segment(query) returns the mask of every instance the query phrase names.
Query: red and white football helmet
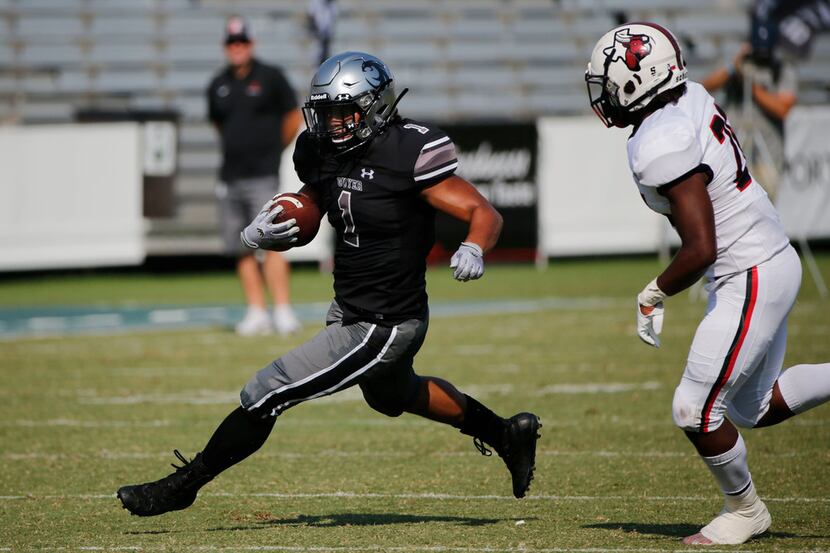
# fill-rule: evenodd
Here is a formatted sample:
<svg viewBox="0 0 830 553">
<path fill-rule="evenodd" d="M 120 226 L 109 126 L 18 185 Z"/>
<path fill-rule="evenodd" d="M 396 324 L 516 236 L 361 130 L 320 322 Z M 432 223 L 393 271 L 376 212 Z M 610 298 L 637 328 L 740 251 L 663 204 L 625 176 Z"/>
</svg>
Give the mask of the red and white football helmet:
<svg viewBox="0 0 830 553">
<path fill-rule="evenodd" d="M 642 109 L 658 94 L 681 85 L 687 81 L 686 64 L 676 38 L 665 28 L 657 24 L 645 22 L 635 22 L 621 25 L 609 31 L 599 40 L 594 49 L 585 76 L 591 106 L 606 126 L 629 126 L 629 114 Z"/>
</svg>

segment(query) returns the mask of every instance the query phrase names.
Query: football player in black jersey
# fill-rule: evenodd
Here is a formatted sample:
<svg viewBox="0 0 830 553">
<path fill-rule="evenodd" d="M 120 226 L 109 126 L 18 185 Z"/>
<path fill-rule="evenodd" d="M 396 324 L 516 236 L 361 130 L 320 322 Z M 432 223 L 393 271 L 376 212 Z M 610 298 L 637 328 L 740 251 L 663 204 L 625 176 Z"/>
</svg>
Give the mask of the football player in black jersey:
<svg viewBox="0 0 830 553">
<path fill-rule="evenodd" d="M 359 384 L 366 402 L 374 409 L 393 418 L 407 412 L 451 425 L 473 438 L 478 451 L 490 456 L 489 445 L 502 457 L 511 475 L 514 497 L 523 498 L 532 480 L 540 421 L 536 415 L 524 412 L 505 420 L 443 379 L 416 375 L 412 360 L 424 341 L 429 323 L 425 284 L 426 257 L 434 242 L 434 217 L 437 209 L 469 223 L 469 232 L 452 259 L 453 277 L 463 282 L 483 275 L 483 254 L 496 244 L 502 224 L 501 217 L 468 181 L 453 174 L 458 162 L 452 139 L 438 129 L 398 116 L 396 106 L 398 101 L 391 72 L 381 60 L 366 53 L 348 52 L 331 57 L 316 71 L 304 110 L 308 129 L 298 139 L 294 156 L 295 168 L 304 185 L 301 191 L 327 215 L 337 234 L 334 276 L 335 297 L 327 315 L 326 326 L 314 338 L 277 359 L 255 374 L 241 392 L 241 405 L 221 423 L 202 452 L 189 462 L 176 450 L 183 465 L 170 475 L 155 482 L 122 487 L 116 492 L 124 507 L 137 516 L 152 516 L 190 506 L 200 488 L 221 472 L 257 451 L 269 436 L 277 416 L 293 405 Z M 282 249 L 296 240 L 297 221 L 274 222 L 281 208 L 268 203 L 240 237 L 251 248 Z"/>
</svg>

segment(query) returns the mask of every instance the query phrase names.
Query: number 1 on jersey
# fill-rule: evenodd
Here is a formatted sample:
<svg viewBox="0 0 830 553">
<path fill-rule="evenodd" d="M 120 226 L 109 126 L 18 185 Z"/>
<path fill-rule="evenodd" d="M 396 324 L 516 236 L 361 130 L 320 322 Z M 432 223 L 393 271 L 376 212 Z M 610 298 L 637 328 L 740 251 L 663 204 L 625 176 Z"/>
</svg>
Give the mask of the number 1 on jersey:
<svg viewBox="0 0 830 553">
<path fill-rule="evenodd" d="M 359 247 L 359 236 L 356 231 L 354 220 L 351 209 L 351 192 L 343 190 L 338 198 L 338 205 L 341 211 L 341 216 L 345 226 L 343 237 L 345 243 L 354 247 Z"/>
<path fill-rule="evenodd" d="M 752 178 L 746 165 L 746 159 L 742 151 L 736 135 L 730 124 L 727 122 L 726 114 L 717 104 L 716 107 L 719 113 L 714 115 L 711 123 L 710 128 L 718 141 L 722 144 L 728 135 L 731 144 L 737 165 L 735 183 L 739 191 L 745 190 L 752 183 Z"/>
</svg>

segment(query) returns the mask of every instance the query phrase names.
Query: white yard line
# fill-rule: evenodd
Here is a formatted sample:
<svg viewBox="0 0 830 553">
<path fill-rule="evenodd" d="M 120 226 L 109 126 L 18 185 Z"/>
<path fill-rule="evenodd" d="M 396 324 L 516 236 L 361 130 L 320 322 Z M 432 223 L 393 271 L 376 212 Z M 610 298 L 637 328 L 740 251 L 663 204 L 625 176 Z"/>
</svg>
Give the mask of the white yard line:
<svg viewBox="0 0 830 553">
<path fill-rule="evenodd" d="M 584 548 L 563 548 L 551 547 L 547 548 L 486 546 L 478 547 L 462 547 L 442 545 L 422 546 L 385 546 L 381 545 L 353 546 L 318 546 L 242 545 L 223 546 L 207 545 L 189 545 L 176 544 L 168 546 L 98 546 L 38 547 L 36 551 L 181 551 L 204 552 L 246 551 L 257 552 L 262 551 L 312 553 L 337 552 L 389 552 L 412 553 L 438 553 L 442 552 L 465 553 L 633 553 L 680 553 L 690 551 L 689 548 L 605 548 L 600 547 Z M 735 549 L 715 549 L 705 548 L 706 553 L 734 553 Z M 811 549 L 808 553 L 827 553 L 826 550 Z M 798 549 L 778 549 L 790 553 L 795 553 Z M 741 553 L 755 553 L 754 550 L 741 549 Z M 10 548 L 0 548 L 0 550 L 13 550 Z M 31 548 L 20 548 L 20 552 Z"/>
<path fill-rule="evenodd" d="M 92 428 L 116 428 L 149 427 L 164 427 L 170 425 L 170 421 L 166 420 L 127 421 L 121 420 L 103 420 L 87 421 L 68 419 L 50 419 L 46 420 L 16 420 L 0 422 L 0 426 L 29 427 L 69 427 Z"/>
<path fill-rule="evenodd" d="M 422 456 L 444 458 L 467 457 L 480 457 L 477 451 L 433 451 L 424 453 L 420 451 L 386 451 L 368 450 L 346 451 L 330 449 L 305 452 L 279 451 L 275 452 L 261 451 L 257 453 L 257 458 L 285 459 L 354 458 L 381 458 L 394 459 L 418 457 Z M 95 451 L 51 452 L 4 452 L 0 458 L 10 461 L 22 461 L 38 459 L 51 460 L 89 458 L 109 460 L 142 459 L 168 459 L 171 455 L 170 451 L 129 451 L 125 452 L 105 450 Z M 691 460 L 697 459 L 692 451 L 625 451 L 591 450 L 574 451 L 560 450 L 539 450 L 536 457 L 593 457 L 604 458 L 681 459 L 687 458 Z M 755 456 L 768 459 L 828 456 L 828 452 L 815 450 L 780 453 L 769 453 L 755 452 Z"/>
<path fill-rule="evenodd" d="M 557 394 L 599 394 L 622 393 L 634 391 L 649 391 L 656 390 L 661 388 L 661 383 L 654 381 L 648 381 L 639 383 L 616 383 L 612 382 L 596 383 L 582 383 L 572 384 L 562 383 L 544 387 L 535 392 L 534 395 L 543 396 Z"/>
<path fill-rule="evenodd" d="M 270 498 L 286 500 L 297 499 L 357 499 L 361 500 L 378 499 L 397 499 L 433 501 L 517 501 L 513 496 L 499 495 L 465 495 L 430 493 L 362 493 L 338 491 L 336 492 L 304 493 L 288 493 L 266 492 L 238 493 L 209 492 L 201 493 L 199 497 L 229 498 Z M 578 501 L 582 502 L 603 501 L 629 501 L 640 502 L 644 501 L 661 503 L 682 501 L 715 502 L 719 500 L 719 496 L 647 496 L 635 495 L 627 496 L 615 495 L 611 496 L 581 495 L 542 495 L 529 495 L 521 501 Z M 0 501 L 30 500 L 115 499 L 115 494 L 39 494 L 27 493 L 19 495 L 1 495 Z M 830 503 L 830 497 L 762 497 L 766 502 L 821 504 Z"/>
</svg>

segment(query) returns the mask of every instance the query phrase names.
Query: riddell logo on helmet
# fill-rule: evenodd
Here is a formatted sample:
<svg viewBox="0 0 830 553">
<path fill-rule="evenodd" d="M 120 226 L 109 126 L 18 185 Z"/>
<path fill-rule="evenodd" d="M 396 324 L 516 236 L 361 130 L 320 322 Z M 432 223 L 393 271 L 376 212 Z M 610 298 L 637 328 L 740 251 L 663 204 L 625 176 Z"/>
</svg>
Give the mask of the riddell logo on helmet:
<svg viewBox="0 0 830 553">
<path fill-rule="evenodd" d="M 616 32 L 614 38 L 614 44 L 604 49 L 603 52 L 607 57 L 607 65 L 621 59 L 631 71 L 638 71 L 641 69 L 640 62 L 652 52 L 652 41 L 649 36 L 642 34 L 631 34 L 627 27 Z"/>
<path fill-rule="evenodd" d="M 329 96 L 328 93 L 317 93 L 310 95 L 310 96 L 309 100 L 312 101 L 327 100 Z"/>
</svg>

